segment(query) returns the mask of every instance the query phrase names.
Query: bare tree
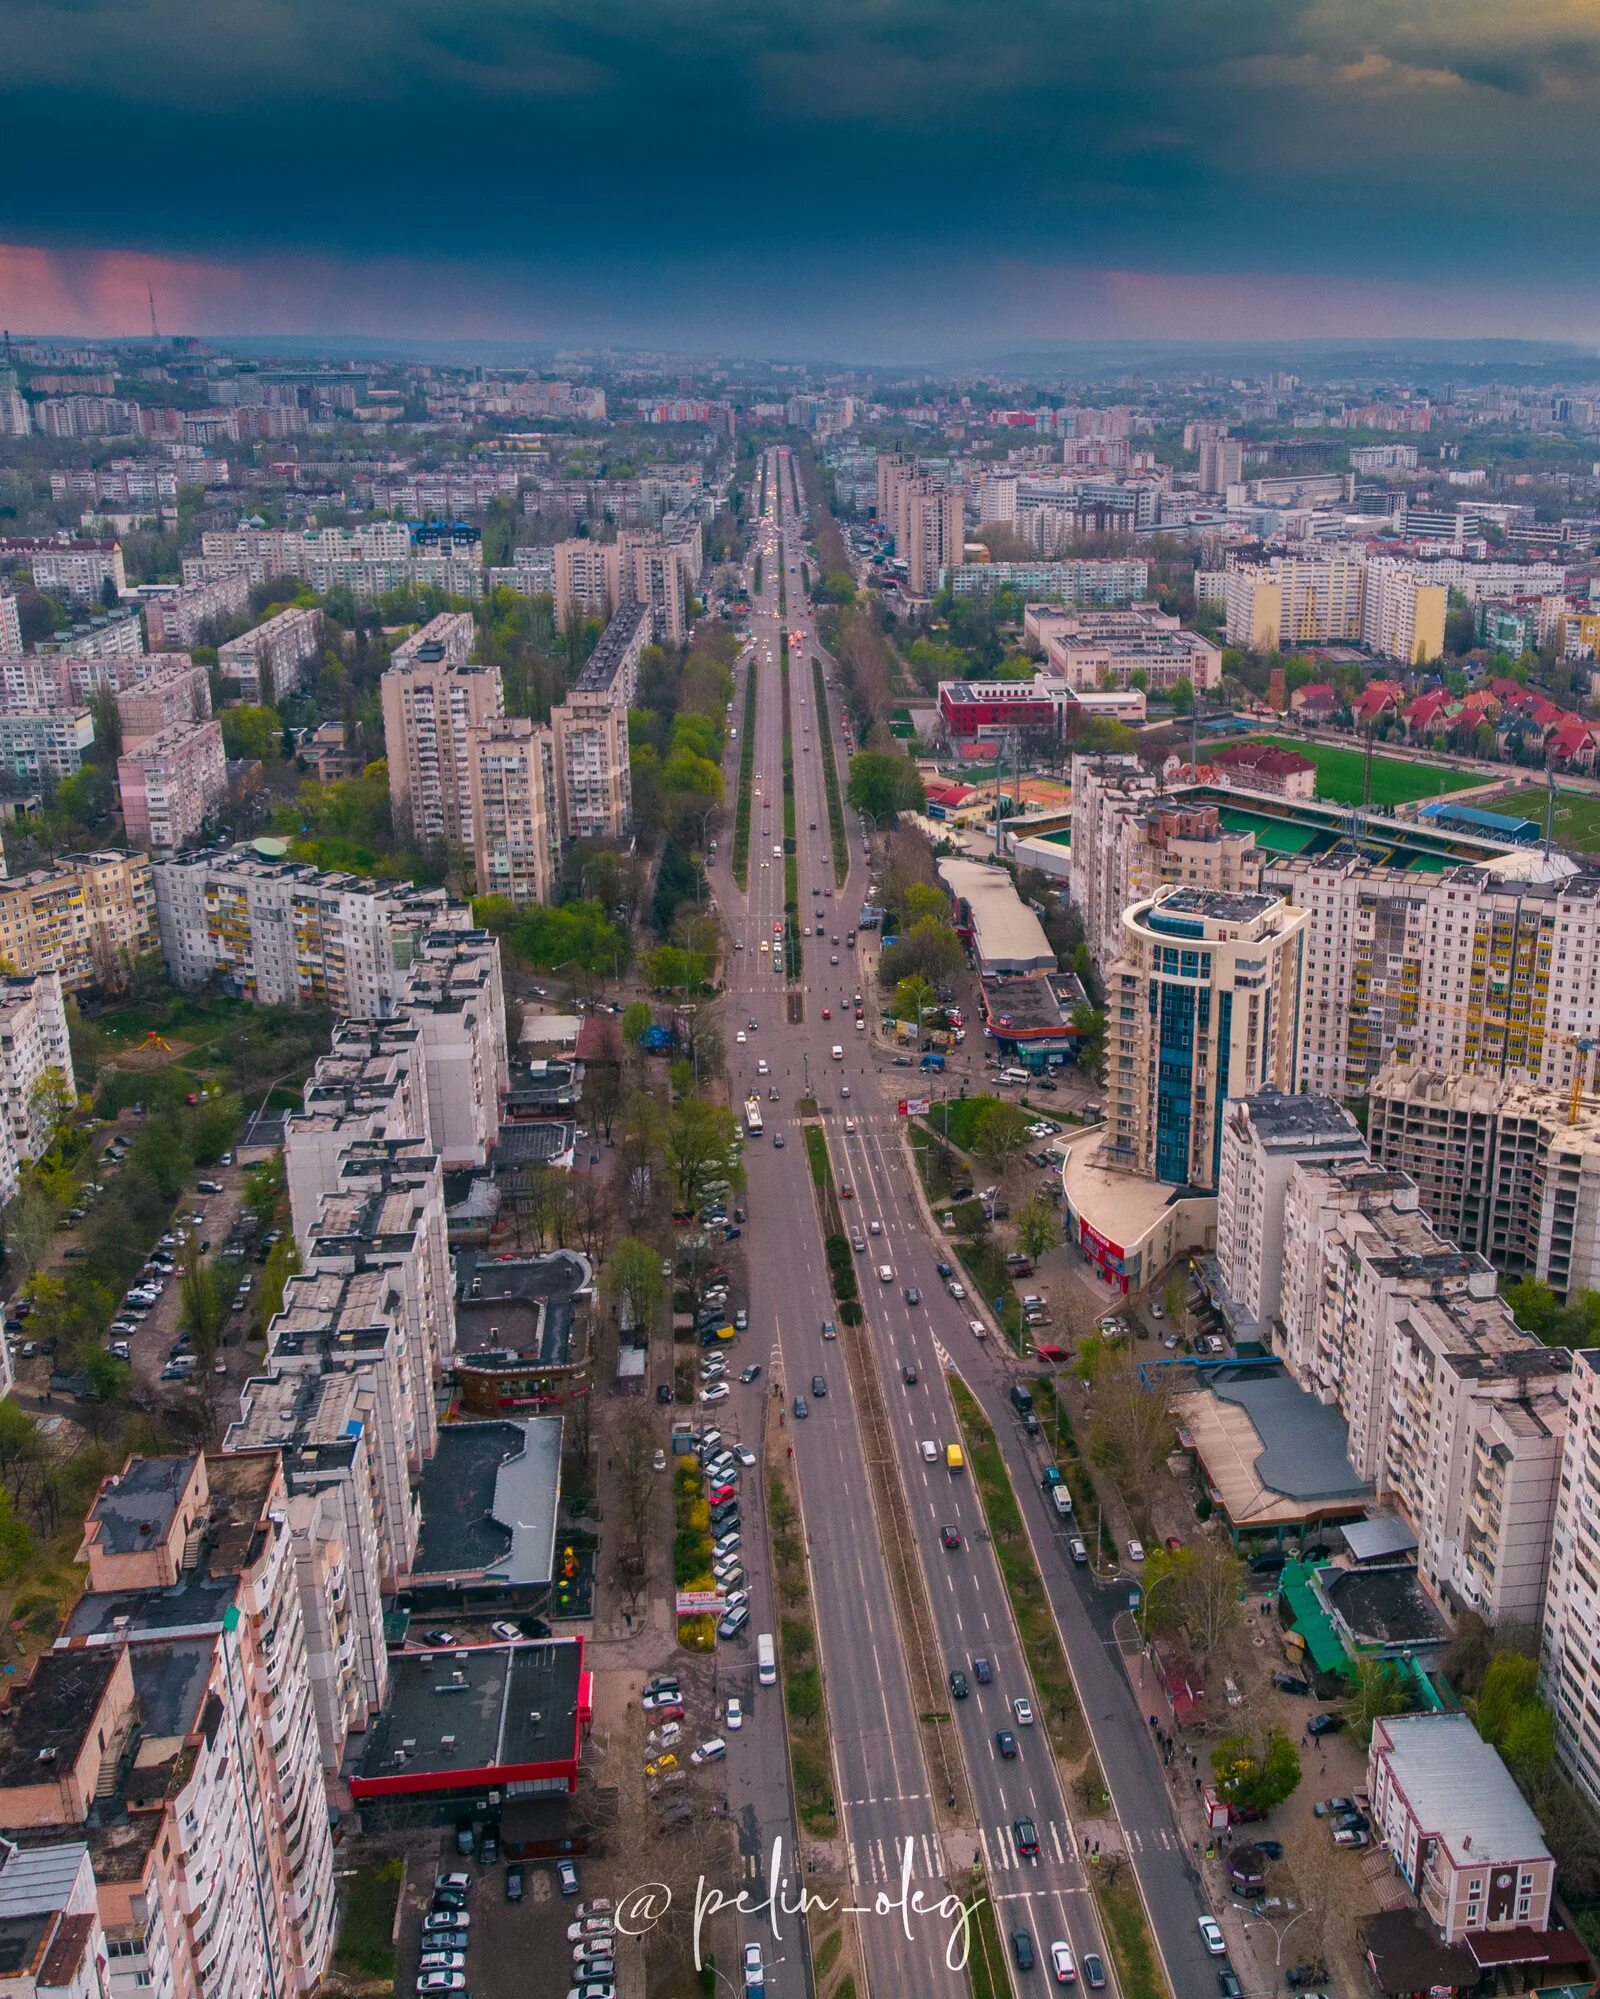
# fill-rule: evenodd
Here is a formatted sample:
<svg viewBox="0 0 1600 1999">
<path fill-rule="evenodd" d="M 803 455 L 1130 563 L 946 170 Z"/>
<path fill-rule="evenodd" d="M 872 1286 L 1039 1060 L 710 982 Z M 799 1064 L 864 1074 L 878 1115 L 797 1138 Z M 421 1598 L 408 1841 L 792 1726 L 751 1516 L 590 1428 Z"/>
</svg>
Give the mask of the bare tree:
<svg viewBox="0 0 1600 1999">
<path fill-rule="evenodd" d="M 1119 1355 L 1112 1365 L 1102 1367 L 1096 1378 L 1094 1411 L 1090 1444 L 1097 1461 L 1113 1472 L 1126 1495 L 1136 1492 L 1165 1456 L 1172 1443 L 1170 1392 L 1163 1369 L 1143 1373 L 1131 1356 Z"/>
<path fill-rule="evenodd" d="M 635 1555 L 641 1567 L 653 1496 L 653 1458 L 657 1447 L 651 1413 L 647 1406 L 637 1401 L 629 1407 L 616 1430 L 613 1453 L 616 1476 L 616 1495 L 620 1513 L 624 1548 Z"/>
</svg>

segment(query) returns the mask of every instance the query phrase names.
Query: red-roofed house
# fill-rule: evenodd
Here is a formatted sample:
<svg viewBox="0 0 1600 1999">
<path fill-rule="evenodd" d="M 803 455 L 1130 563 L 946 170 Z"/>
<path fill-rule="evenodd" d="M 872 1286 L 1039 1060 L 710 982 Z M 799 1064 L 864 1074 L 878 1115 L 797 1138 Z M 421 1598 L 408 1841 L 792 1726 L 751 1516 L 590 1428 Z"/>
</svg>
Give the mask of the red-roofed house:
<svg viewBox="0 0 1600 1999">
<path fill-rule="evenodd" d="M 1386 715 L 1398 714 L 1404 694 L 1403 688 L 1396 682 L 1376 680 L 1367 685 L 1352 704 L 1352 714 L 1358 726 L 1374 723 Z"/>
<path fill-rule="evenodd" d="M 1546 754 L 1571 767 L 1591 767 L 1595 762 L 1596 746 L 1592 729 L 1577 716 L 1567 715 L 1546 731 L 1544 742 Z"/>
<path fill-rule="evenodd" d="M 1337 690 L 1329 683 L 1311 683 L 1296 689 L 1289 695 L 1289 705 L 1292 712 L 1309 720 L 1325 719 L 1337 712 L 1343 704 Z"/>
<path fill-rule="evenodd" d="M 1503 701 L 1493 692 L 1486 688 L 1476 690 L 1466 695 L 1460 705 L 1462 714 L 1472 717 L 1474 726 L 1480 721 L 1486 721 L 1492 724 L 1498 721 L 1503 709 Z"/>
<path fill-rule="evenodd" d="M 1223 780 L 1287 797 L 1311 798 L 1315 795 L 1316 765 L 1296 751 L 1257 744 L 1242 744 L 1213 751 L 1209 761 L 1211 768 L 1222 773 Z"/>
<path fill-rule="evenodd" d="M 1435 690 L 1419 697 L 1405 712 L 1404 717 L 1408 731 L 1415 737 L 1429 734 L 1448 725 L 1454 709 L 1453 697 L 1446 690 Z"/>
</svg>

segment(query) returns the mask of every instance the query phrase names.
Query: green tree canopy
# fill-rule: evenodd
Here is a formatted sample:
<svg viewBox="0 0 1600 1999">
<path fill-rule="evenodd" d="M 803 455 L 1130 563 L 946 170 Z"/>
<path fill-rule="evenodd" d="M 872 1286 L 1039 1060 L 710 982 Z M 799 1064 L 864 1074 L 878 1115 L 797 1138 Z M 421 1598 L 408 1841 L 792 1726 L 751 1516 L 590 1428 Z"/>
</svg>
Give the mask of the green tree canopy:
<svg viewBox="0 0 1600 1999">
<path fill-rule="evenodd" d="M 925 790 L 919 773 L 909 759 L 897 753 L 867 751 L 850 758 L 847 790 L 848 803 L 856 810 L 869 813 L 881 828 L 888 828 L 901 810 L 920 810 L 925 802 Z"/>
<path fill-rule="evenodd" d="M 1212 1751 L 1211 1758 L 1218 1794 L 1231 1803 L 1268 1810 L 1288 1799 L 1301 1779 L 1301 1763 L 1296 1745 L 1282 1729 L 1273 1725 L 1262 1738 L 1241 1733 L 1223 1738 Z"/>
</svg>

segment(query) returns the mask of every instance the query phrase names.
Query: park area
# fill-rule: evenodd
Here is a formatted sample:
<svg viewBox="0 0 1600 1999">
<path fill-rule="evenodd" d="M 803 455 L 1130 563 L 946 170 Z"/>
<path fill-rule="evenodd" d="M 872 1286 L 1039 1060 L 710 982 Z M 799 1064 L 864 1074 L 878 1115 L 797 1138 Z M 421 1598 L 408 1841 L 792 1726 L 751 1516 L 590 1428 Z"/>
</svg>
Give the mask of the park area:
<svg viewBox="0 0 1600 1999">
<path fill-rule="evenodd" d="M 1600 795 L 1558 789 L 1552 832 L 1555 843 L 1577 853 L 1588 854 L 1600 852 Z M 1484 802 L 1486 809 L 1509 817 L 1532 820 L 1543 826 L 1547 804 L 1547 790 L 1542 785 L 1524 788 Z"/>
<path fill-rule="evenodd" d="M 74 1029 L 73 1048 L 81 1088 L 104 1088 L 103 1108 L 113 1110 L 141 1096 L 152 1073 L 171 1072 L 155 1090 L 161 1098 L 218 1085 L 246 1098 L 250 1108 L 289 1109 L 300 1106 L 302 1081 L 326 1045 L 330 1022 L 326 1013 L 300 1012 L 217 996 L 167 993 L 153 999 L 120 1003 L 84 1016 Z"/>
<path fill-rule="evenodd" d="M 1390 758 L 1375 751 L 1373 758 L 1371 804 L 1378 809 L 1443 796 L 1484 783 L 1483 776 L 1468 771 Z M 1365 754 L 1362 748 L 1348 748 L 1297 738 L 1268 735 L 1248 738 L 1248 743 L 1290 750 L 1305 757 L 1317 766 L 1316 797 L 1323 802 L 1359 805 L 1363 797 Z"/>
</svg>

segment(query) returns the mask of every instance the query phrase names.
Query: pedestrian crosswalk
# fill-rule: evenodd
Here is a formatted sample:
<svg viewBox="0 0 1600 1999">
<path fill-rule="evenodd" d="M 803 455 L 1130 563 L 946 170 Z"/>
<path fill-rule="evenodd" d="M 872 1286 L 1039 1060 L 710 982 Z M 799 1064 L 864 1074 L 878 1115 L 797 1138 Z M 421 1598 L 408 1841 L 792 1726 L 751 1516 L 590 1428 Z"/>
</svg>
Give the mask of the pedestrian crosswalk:
<svg viewBox="0 0 1600 1999">
<path fill-rule="evenodd" d="M 1131 1850 L 1136 1854 L 1149 1850 L 1182 1851 L 1184 1842 L 1168 1827 L 1159 1827 L 1143 1832 L 1129 1827 L 1126 1835 Z"/>
<path fill-rule="evenodd" d="M 866 1887 L 890 1886 L 906 1878 L 906 1849 L 910 1849 L 910 1880 L 942 1881 L 943 1871 L 935 1837 L 927 1833 L 887 1838 L 852 1840 L 847 1843 L 851 1881 Z"/>
<path fill-rule="evenodd" d="M 1037 1826 L 1038 1852 L 1036 1856 L 1022 1854 L 1018 1848 L 1013 1825 L 1009 1823 L 979 1828 L 979 1840 L 986 1870 L 992 1874 L 1023 1868 L 1030 1868 L 1039 1861 L 1052 1860 L 1062 1865 L 1076 1857 L 1077 1849 L 1071 1827 L 1047 1819 Z"/>
</svg>

